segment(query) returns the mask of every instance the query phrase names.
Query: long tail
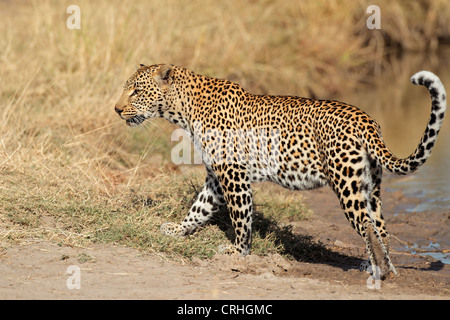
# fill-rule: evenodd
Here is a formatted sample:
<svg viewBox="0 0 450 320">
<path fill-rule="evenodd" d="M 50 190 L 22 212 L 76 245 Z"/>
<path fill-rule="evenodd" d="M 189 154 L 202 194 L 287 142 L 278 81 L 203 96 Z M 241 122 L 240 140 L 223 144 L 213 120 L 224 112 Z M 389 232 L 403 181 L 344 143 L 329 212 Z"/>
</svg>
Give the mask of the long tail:
<svg viewBox="0 0 450 320">
<path fill-rule="evenodd" d="M 428 71 L 420 71 L 411 77 L 411 82 L 416 85 L 423 85 L 429 90 L 432 102 L 431 107 L 431 114 L 426 128 L 421 140 L 416 149 L 410 156 L 404 159 L 397 158 L 386 146 L 380 134 L 374 138 L 366 136 L 367 146 L 372 157 L 378 160 L 382 167 L 392 172 L 399 174 L 407 174 L 416 170 L 428 159 L 434 146 L 443 121 L 446 109 L 446 94 L 445 89 L 439 78 L 434 74 Z"/>
</svg>

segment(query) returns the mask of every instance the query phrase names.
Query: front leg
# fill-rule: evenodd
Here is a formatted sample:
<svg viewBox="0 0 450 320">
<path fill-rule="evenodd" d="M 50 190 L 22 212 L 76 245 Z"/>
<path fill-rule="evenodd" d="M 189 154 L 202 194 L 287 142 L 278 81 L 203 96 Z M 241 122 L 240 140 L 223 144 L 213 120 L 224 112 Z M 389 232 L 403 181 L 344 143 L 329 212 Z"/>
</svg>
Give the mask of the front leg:
<svg viewBox="0 0 450 320">
<path fill-rule="evenodd" d="M 225 201 L 223 195 L 220 185 L 213 172 L 208 170 L 208 174 L 202 190 L 198 195 L 188 214 L 180 224 L 169 222 L 162 225 L 160 230 L 164 234 L 172 236 L 184 236 L 193 233 L 198 228 L 204 225 L 212 216 L 215 213 L 220 209 L 220 206 L 225 205 Z"/>
<path fill-rule="evenodd" d="M 249 180 L 245 170 L 236 165 L 230 166 L 220 166 L 219 173 L 217 175 L 222 187 L 223 194 L 227 205 L 235 232 L 235 238 L 234 245 L 230 246 L 223 246 L 218 250 L 221 252 L 230 254 L 237 253 L 241 255 L 246 255 L 250 254 L 251 250 L 252 220 L 253 209 L 252 192 Z"/>
</svg>

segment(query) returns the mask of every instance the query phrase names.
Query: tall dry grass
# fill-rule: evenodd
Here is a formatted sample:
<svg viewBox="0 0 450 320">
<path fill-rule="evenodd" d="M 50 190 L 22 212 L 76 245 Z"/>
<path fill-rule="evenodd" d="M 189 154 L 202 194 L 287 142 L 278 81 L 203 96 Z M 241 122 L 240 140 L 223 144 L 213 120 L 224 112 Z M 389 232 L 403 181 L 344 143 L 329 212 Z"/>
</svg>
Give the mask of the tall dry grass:
<svg viewBox="0 0 450 320">
<path fill-rule="evenodd" d="M 303 1 L 140 1 L 60 1 L 41 0 L 37 1 L 0 1 L 0 158 L 0 241 L 30 236 L 31 230 L 42 230 L 35 237 L 62 237 L 68 241 L 77 235 L 84 239 L 93 232 L 107 227 L 109 219 L 89 230 L 90 223 L 118 207 L 124 224 L 126 210 L 142 213 L 148 205 L 133 209 L 125 204 L 133 193 L 139 199 L 171 193 L 180 180 L 170 163 L 170 134 L 172 127 L 159 119 L 144 128 L 129 130 L 113 111 L 113 106 L 120 93 L 122 85 L 138 63 L 148 64 L 165 62 L 185 66 L 200 73 L 237 81 L 247 89 L 257 93 L 312 95 L 327 97 L 356 86 L 383 63 L 383 57 L 391 45 L 405 49 L 435 48 L 437 43 L 450 35 L 445 19 L 449 16 L 449 6 L 445 0 L 406 2 L 378 1 L 382 11 L 382 31 L 369 31 L 365 26 L 367 1 L 352 2 L 335 0 Z M 68 30 L 66 7 L 76 3 L 81 9 L 81 30 Z M 172 209 L 164 208 L 163 212 L 170 216 Z M 165 183 L 155 183 L 154 176 Z M 72 215 L 73 219 L 63 218 Z"/>
</svg>

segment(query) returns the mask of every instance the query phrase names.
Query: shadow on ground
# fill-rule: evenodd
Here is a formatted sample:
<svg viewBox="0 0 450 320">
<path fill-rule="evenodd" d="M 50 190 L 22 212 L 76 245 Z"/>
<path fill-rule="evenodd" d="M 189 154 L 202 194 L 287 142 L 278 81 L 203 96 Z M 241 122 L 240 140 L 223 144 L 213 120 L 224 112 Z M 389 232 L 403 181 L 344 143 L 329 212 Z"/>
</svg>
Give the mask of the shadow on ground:
<svg viewBox="0 0 450 320">
<path fill-rule="evenodd" d="M 290 260 L 301 262 L 324 264 L 340 268 L 345 271 L 352 269 L 359 269 L 360 264 L 364 261 L 360 258 L 337 252 L 328 248 L 320 241 L 311 236 L 294 233 L 292 225 L 283 225 L 271 217 L 266 217 L 260 212 L 256 211 L 253 216 L 253 238 L 256 234 L 261 238 L 265 238 L 271 234 L 275 236 L 273 241 L 275 242 L 276 246 L 281 248 L 278 253 L 285 256 Z M 227 210 L 224 208 L 209 222 L 218 226 L 225 234 L 230 242 L 233 243 L 235 238 L 234 230 Z"/>
</svg>

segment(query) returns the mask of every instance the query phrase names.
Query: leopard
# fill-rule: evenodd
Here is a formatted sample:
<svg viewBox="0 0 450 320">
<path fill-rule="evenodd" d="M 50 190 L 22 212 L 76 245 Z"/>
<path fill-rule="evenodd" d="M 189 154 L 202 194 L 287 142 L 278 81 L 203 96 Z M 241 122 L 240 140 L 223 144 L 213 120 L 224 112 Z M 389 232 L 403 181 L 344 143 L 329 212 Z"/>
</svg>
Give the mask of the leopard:
<svg viewBox="0 0 450 320">
<path fill-rule="evenodd" d="M 201 154 L 206 170 L 206 180 L 185 218 L 180 223 L 168 222 L 161 225 L 160 229 L 163 234 L 175 237 L 188 236 L 203 226 L 223 207 L 227 209 L 234 231 L 234 241 L 228 245 L 221 245 L 218 252 L 244 256 L 251 253 L 252 227 L 254 208 L 251 184 L 258 182 L 272 182 L 291 190 L 310 190 L 328 185 L 338 197 L 340 205 L 351 226 L 363 239 L 368 257 L 365 268 L 379 271 L 378 276 L 383 280 L 391 273 L 398 274 L 389 256 L 390 238 L 382 212 L 381 187 L 383 169 L 396 174 L 403 175 L 416 171 L 430 156 L 442 125 L 446 109 L 446 91 L 440 79 L 430 71 L 419 71 L 409 79 L 413 84 L 426 86 L 431 97 L 431 112 L 423 135 L 415 150 L 407 158 L 397 158 L 386 146 L 378 123 L 360 108 L 340 101 L 292 96 L 260 95 L 247 92 L 238 84 L 229 80 L 201 75 L 183 67 L 170 64 L 147 65 L 141 64 L 123 86 L 123 92 L 113 109 L 128 126 L 137 127 L 150 118 L 163 118 L 185 130 L 195 147 Z"/>
</svg>

